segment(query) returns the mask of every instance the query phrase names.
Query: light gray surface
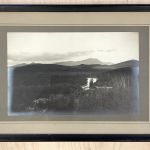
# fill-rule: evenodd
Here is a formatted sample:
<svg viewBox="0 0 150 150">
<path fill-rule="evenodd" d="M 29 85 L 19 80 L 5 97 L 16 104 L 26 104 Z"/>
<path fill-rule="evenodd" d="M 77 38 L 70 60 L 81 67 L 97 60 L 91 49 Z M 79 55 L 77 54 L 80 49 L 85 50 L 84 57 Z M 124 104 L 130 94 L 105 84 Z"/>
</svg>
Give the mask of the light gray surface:
<svg viewBox="0 0 150 150">
<path fill-rule="evenodd" d="M 115 27 L 97 27 L 99 26 L 93 27 L 84 27 L 80 26 L 82 27 L 0 27 L 0 37 L 1 41 L 0 42 L 1 49 L 0 54 L 0 67 L 2 71 L 1 70 L 0 78 L 1 82 L 0 87 L 1 91 L 0 92 L 0 99 L 1 103 L 0 108 L 0 120 L 3 121 L 7 121 L 11 120 L 18 121 L 28 121 L 26 120 L 34 121 L 32 120 L 38 121 L 42 120 L 40 121 L 57 120 L 92 120 L 99 121 L 103 120 L 108 121 L 147 121 L 149 118 L 149 65 L 149 27 L 128 27 L 123 27 L 119 26 Z M 61 116 L 53 116 L 51 117 L 47 115 L 41 116 L 18 116 L 8 117 L 7 112 L 7 32 L 49 32 L 77 32 L 75 31 L 81 32 L 98 32 L 96 31 L 103 32 L 139 32 L 140 44 L 140 110 L 138 113 L 134 114 L 126 114 L 120 115 L 122 114 L 114 115 L 99 115 L 92 117 L 94 116 L 65 116 L 67 115 Z"/>
</svg>

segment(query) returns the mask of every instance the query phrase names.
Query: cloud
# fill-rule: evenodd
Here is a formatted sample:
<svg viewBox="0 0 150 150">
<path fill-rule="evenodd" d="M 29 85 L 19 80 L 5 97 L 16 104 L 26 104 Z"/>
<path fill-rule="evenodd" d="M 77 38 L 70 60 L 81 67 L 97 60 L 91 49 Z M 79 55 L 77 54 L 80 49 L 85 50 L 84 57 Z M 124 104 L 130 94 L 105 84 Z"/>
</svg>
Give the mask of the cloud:
<svg viewBox="0 0 150 150">
<path fill-rule="evenodd" d="M 84 56 L 97 52 L 97 53 L 102 52 L 109 52 L 113 50 L 89 50 L 87 51 L 79 51 L 66 53 L 62 54 L 64 53 L 57 54 L 59 53 L 49 54 L 51 53 L 44 53 L 40 55 L 35 55 L 37 54 L 31 55 L 26 54 L 18 55 L 12 54 L 8 54 L 8 60 L 13 61 L 34 61 L 32 62 L 37 61 L 60 61 L 69 59 L 76 58 L 82 56 Z"/>
</svg>

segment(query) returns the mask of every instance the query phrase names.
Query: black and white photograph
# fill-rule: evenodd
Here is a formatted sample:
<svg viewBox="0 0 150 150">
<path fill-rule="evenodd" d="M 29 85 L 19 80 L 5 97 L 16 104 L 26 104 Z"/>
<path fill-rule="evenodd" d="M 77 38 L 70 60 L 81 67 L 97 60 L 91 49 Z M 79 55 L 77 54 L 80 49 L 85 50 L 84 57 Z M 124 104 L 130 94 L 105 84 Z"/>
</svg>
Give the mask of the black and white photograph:
<svg viewBox="0 0 150 150">
<path fill-rule="evenodd" d="M 39 115 L 80 115 L 88 114 L 86 115 L 123 114 L 134 113 L 138 112 L 139 104 L 139 32 L 7 32 L 7 47 L 8 97 L 8 115 L 12 116 L 15 115 Z"/>
</svg>

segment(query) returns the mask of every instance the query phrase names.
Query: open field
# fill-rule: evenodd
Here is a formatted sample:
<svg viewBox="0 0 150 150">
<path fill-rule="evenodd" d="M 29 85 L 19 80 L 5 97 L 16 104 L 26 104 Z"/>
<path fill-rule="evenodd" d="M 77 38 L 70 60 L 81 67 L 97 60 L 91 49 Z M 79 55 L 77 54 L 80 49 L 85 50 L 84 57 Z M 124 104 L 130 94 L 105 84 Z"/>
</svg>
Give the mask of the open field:
<svg viewBox="0 0 150 150">
<path fill-rule="evenodd" d="M 12 91 L 11 104 L 11 112 L 17 113 L 20 112 L 38 112 L 42 113 L 51 112 L 59 114 L 64 113 L 70 114 L 75 113 L 118 113 L 118 112 L 122 113 L 127 112 L 125 113 L 136 111 L 137 107 L 138 98 L 138 62 L 130 61 L 119 64 L 106 66 L 102 65 L 86 65 L 70 66 L 66 66 L 55 64 L 34 64 L 18 66 L 12 69 L 12 82 L 11 86 Z"/>
</svg>

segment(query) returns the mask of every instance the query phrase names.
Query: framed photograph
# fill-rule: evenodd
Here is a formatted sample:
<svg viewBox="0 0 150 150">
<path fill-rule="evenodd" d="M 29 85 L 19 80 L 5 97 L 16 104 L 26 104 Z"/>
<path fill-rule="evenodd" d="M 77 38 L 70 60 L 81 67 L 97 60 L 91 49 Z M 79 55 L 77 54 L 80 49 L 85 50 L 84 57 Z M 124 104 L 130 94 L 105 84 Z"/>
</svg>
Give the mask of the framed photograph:
<svg viewBox="0 0 150 150">
<path fill-rule="evenodd" d="M 83 141 L 130 141 L 134 140 L 139 141 L 150 141 L 150 114 L 149 91 L 149 64 L 150 6 L 148 5 L 25 5 L 1 5 L 0 8 L 0 140 L 3 141 Z"/>
</svg>

